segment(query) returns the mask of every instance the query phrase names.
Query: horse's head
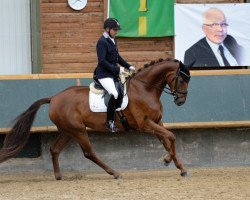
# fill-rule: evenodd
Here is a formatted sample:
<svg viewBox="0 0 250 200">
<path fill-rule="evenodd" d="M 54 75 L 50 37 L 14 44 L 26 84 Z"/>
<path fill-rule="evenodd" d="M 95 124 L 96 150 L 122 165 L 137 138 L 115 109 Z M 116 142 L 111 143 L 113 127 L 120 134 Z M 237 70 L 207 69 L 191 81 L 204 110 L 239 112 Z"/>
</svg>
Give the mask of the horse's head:
<svg viewBox="0 0 250 200">
<path fill-rule="evenodd" d="M 145 89 L 149 91 L 158 91 L 159 98 L 163 91 L 164 92 L 173 95 L 175 104 L 179 106 L 183 105 L 186 101 L 188 84 L 190 79 L 190 75 L 189 68 L 179 61 L 175 59 L 160 59 L 157 61 L 153 61 L 149 64 L 144 65 L 144 68 L 139 70 L 133 78 L 139 82 L 143 83 L 145 85 Z M 169 88 L 165 85 L 168 84 Z"/>
<path fill-rule="evenodd" d="M 185 103 L 188 92 L 188 84 L 190 80 L 190 73 L 188 67 L 186 66 L 181 62 L 179 62 L 179 66 L 175 74 L 173 73 L 168 79 L 171 81 L 167 83 L 170 87 L 172 94 L 174 97 L 174 101 L 176 105 L 180 106 L 184 104 Z"/>
</svg>

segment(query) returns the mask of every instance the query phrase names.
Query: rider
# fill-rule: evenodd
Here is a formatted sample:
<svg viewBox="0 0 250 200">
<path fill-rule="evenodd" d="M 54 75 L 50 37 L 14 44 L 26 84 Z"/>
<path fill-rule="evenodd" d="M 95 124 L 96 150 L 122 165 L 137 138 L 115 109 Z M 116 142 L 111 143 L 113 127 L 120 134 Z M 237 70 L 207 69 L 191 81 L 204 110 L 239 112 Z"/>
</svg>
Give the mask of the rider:
<svg viewBox="0 0 250 200">
<path fill-rule="evenodd" d="M 117 19 L 113 18 L 107 18 L 104 23 L 104 30 L 103 34 L 98 41 L 96 47 L 98 62 L 97 68 L 95 70 L 94 74 L 95 77 L 107 92 L 111 95 L 107 108 L 107 120 L 106 125 L 108 129 L 112 132 L 118 131 L 114 122 L 115 116 L 115 104 L 118 97 L 118 93 L 116 89 L 114 81 L 119 78 L 119 74 L 124 71 L 124 68 L 118 66 L 118 64 L 133 72 L 136 69 L 125 61 L 119 54 L 117 46 L 117 42 L 115 38 L 116 35 L 121 28 L 119 23 Z"/>
</svg>

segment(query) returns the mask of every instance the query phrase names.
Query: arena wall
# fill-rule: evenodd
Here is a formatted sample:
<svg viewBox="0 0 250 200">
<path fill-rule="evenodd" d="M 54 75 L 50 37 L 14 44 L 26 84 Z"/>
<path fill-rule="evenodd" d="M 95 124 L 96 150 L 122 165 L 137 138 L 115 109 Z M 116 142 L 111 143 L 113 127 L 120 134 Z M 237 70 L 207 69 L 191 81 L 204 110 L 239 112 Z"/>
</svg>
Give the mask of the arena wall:
<svg viewBox="0 0 250 200">
<path fill-rule="evenodd" d="M 212 124 L 216 122 L 241 121 L 249 121 L 250 117 L 250 106 L 248 103 L 250 98 L 250 94 L 248 88 L 250 84 L 250 70 L 230 70 L 230 73 L 226 70 L 219 72 L 215 70 L 210 70 L 206 71 L 191 71 L 192 78 L 189 87 L 189 93 L 187 101 L 183 106 L 177 107 L 173 102 L 172 96 L 163 93 L 161 98 L 164 108 L 163 122 L 168 123 L 205 122 L 209 122 Z M 0 89 L 1 93 L 0 98 L 1 103 L 0 108 L 1 112 L 5 114 L 0 116 L 0 128 L 10 128 L 10 122 L 18 115 L 29 107 L 32 103 L 41 98 L 50 97 L 71 86 L 76 85 L 78 81 L 83 85 L 88 85 L 92 80 L 92 74 L 83 74 L 71 75 L 35 75 L 0 76 Z M 47 127 L 52 126 L 47 114 L 48 105 L 44 105 L 39 111 L 36 119 L 34 123 L 34 127 Z M 30 80 L 26 78 L 30 76 Z M 12 76 L 15 80 L 11 79 Z"/>
<path fill-rule="evenodd" d="M 177 154 L 183 161 L 187 168 L 200 167 L 217 167 L 250 166 L 250 139 L 249 128 L 221 128 L 219 129 L 178 129 L 172 130 L 176 137 L 176 148 Z M 167 154 L 161 143 L 157 140 L 155 136 L 148 134 L 136 132 L 126 133 L 120 133 L 114 134 L 89 132 L 90 140 L 99 158 L 116 170 L 134 170 L 157 169 L 167 169 L 163 162 L 163 157 Z M 56 133 L 51 134 L 41 133 L 41 148 L 42 146 L 41 156 L 37 158 L 16 158 L 0 164 L 0 172 L 19 172 L 50 171 L 53 173 L 52 163 L 49 148 L 56 138 Z M 79 145 L 72 141 L 60 154 L 59 161 L 62 172 L 71 171 L 102 171 L 102 169 L 84 157 Z M 168 168 L 175 168 L 172 162 Z M 180 173 L 177 169 L 175 173 Z"/>
<path fill-rule="evenodd" d="M 230 70 L 230 73 L 221 71 L 193 71 L 189 89 L 189 94 L 187 102 L 182 107 L 177 107 L 172 101 L 172 97 L 163 94 L 162 99 L 164 110 L 164 114 L 163 121 L 167 129 L 171 129 L 176 134 L 177 152 L 188 167 L 199 167 L 234 166 L 239 165 L 244 166 L 250 164 L 250 137 L 249 133 L 250 121 L 250 110 L 249 106 L 250 94 L 248 88 L 250 81 L 250 74 L 249 70 Z M 1 113 L 0 118 L 0 129 L 4 137 L 4 133 L 8 132 L 12 121 L 15 117 L 28 108 L 32 103 L 41 98 L 51 96 L 61 91 L 70 86 L 75 85 L 80 82 L 83 85 L 88 85 L 91 81 L 91 74 L 87 75 L 83 79 L 82 74 L 74 75 L 64 74 L 57 75 L 30 75 L 29 79 L 25 76 L 6 76 L 0 77 L 0 89 L 1 93 L 0 98 L 1 103 L 0 106 Z M 162 159 L 166 152 L 158 140 L 152 135 L 138 132 L 110 134 L 111 133 L 97 133 L 89 130 L 90 139 L 98 155 L 106 162 L 117 169 L 141 169 L 164 168 Z M 43 106 L 40 110 L 35 121 L 32 135 L 38 137 L 38 140 L 33 138 L 26 147 L 26 154 L 33 153 L 37 151 L 39 155 L 35 158 L 24 158 L 20 159 L 16 158 L 1 164 L 0 171 L 18 171 L 41 170 L 52 170 L 52 165 L 48 147 L 51 145 L 57 134 L 56 129 L 50 121 L 48 117 L 48 106 Z M 82 152 L 77 144 L 73 142 L 63 151 L 60 161 L 64 170 L 99 170 L 99 168 L 84 158 Z M 33 146 L 40 147 L 38 150 Z"/>
</svg>

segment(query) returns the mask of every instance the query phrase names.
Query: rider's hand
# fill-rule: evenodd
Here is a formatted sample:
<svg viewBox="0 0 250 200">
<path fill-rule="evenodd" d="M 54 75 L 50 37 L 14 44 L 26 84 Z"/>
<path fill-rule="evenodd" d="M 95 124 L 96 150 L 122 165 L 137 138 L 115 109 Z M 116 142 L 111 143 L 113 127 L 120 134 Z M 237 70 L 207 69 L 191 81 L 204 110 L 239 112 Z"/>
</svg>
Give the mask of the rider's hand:
<svg viewBox="0 0 250 200">
<path fill-rule="evenodd" d="M 134 66 L 130 66 L 129 68 L 129 72 L 132 76 L 135 72 L 135 67 Z"/>
<path fill-rule="evenodd" d="M 124 67 L 120 67 L 120 74 L 122 74 L 125 70 L 125 68 Z"/>
<path fill-rule="evenodd" d="M 126 77 L 131 76 L 130 72 L 123 67 L 120 67 L 120 74 L 122 74 Z"/>
</svg>

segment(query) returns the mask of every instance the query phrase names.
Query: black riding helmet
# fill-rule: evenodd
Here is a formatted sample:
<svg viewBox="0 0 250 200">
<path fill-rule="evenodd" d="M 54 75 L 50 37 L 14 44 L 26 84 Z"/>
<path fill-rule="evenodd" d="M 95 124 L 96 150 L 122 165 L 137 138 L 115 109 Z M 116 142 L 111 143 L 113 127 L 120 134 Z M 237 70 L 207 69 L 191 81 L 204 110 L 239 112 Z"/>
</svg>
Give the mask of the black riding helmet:
<svg viewBox="0 0 250 200">
<path fill-rule="evenodd" d="M 104 29 L 109 28 L 110 29 L 114 29 L 121 30 L 120 24 L 117 19 L 113 18 L 109 18 L 105 20 L 104 25 Z"/>
</svg>

